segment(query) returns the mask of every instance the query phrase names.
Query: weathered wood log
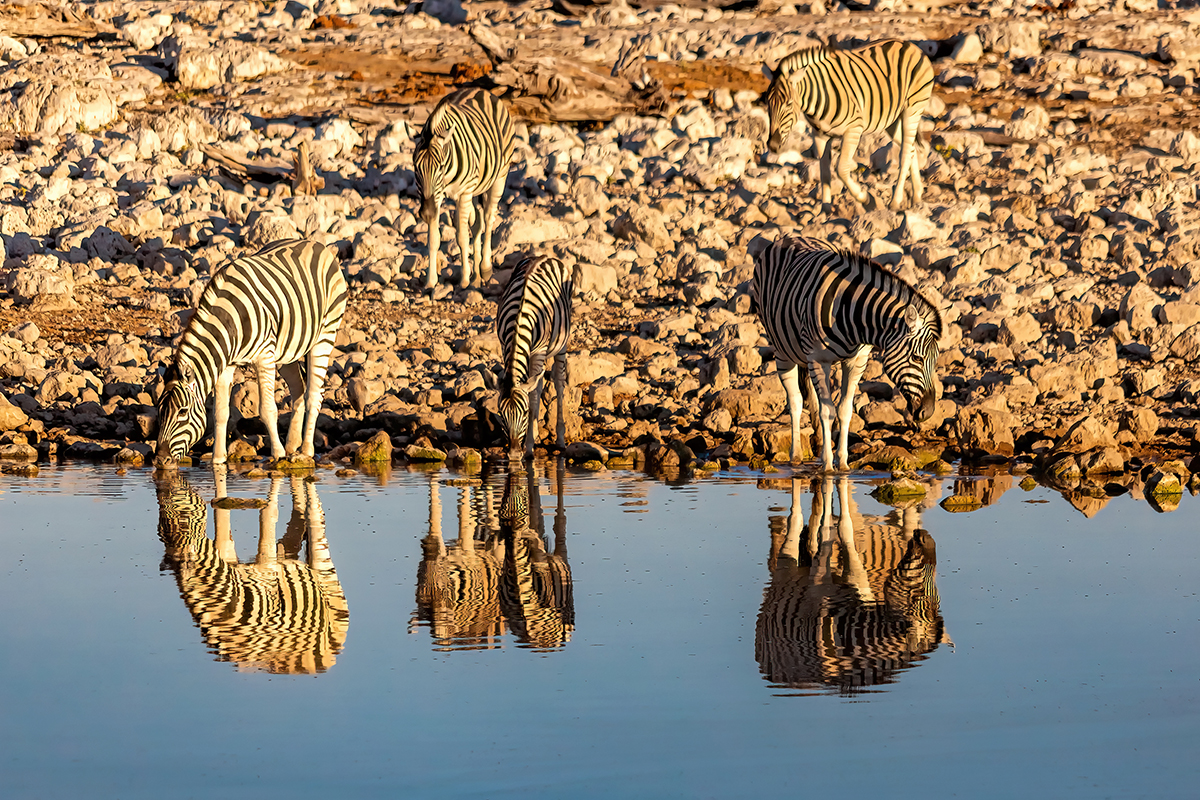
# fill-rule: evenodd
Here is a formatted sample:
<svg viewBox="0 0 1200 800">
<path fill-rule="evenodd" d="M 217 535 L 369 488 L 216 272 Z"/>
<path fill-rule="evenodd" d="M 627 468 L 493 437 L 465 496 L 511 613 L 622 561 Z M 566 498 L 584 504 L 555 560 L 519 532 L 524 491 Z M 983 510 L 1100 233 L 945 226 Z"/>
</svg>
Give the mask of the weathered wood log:
<svg viewBox="0 0 1200 800">
<path fill-rule="evenodd" d="M 232 178 L 243 181 L 254 180 L 267 183 L 271 183 L 294 178 L 295 167 L 277 159 L 250 159 L 242 157 L 208 144 L 201 144 L 200 147 L 207 159 Z"/>
<path fill-rule="evenodd" d="M 66 6 L 51 6 L 34 1 L 23 5 L 7 4 L 0 6 L 0 34 L 12 37 L 43 38 L 63 37 L 67 38 L 90 39 L 106 35 L 115 35 L 115 28 L 77 13 Z"/>
<path fill-rule="evenodd" d="M 294 167 L 293 193 L 297 195 L 301 194 L 316 195 L 325 185 L 325 180 L 314 172 L 312 167 L 310 150 L 307 141 L 302 140 L 299 144 L 295 158 Z"/>
</svg>

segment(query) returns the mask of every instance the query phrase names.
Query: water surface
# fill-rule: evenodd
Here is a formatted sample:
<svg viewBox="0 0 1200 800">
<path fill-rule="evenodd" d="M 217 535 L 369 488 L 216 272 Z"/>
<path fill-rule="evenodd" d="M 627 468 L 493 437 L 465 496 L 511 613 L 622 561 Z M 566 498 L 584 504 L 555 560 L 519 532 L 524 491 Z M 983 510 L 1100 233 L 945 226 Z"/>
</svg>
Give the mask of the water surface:
<svg viewBox="0 0 1200 800">
<path fill-rule="evenodd" d="M 157 486 L 150 471 L 48 466 L 32 479 L 0 475 L 0 539 L 3 543 L 0 790 L 4 797 L 613 797 L 737 797 L 784 791 L 862 796 L 1194 797 L 1200 773 L 1200 552 L 1193 497 L 1165 515 L 1125 495 L 1088 518 L 1048 489 L 998 491 L 1012 482 L 960 478 L 993 503 L 969 514 L 950 514 L 932 502 L 953 489 L 943 481 L 924 504 L 897 510 L 874 501 L 865 478 L 817 482 L 736 472 L 672 485 L 633 472 L 583 473 L 549 462 L 528 475 L 473 477 L 439 470 L 276 481 L 190 469 Z M 209 501 L 227 495 L 263 508 L 214 508 Z"/>
</svg>

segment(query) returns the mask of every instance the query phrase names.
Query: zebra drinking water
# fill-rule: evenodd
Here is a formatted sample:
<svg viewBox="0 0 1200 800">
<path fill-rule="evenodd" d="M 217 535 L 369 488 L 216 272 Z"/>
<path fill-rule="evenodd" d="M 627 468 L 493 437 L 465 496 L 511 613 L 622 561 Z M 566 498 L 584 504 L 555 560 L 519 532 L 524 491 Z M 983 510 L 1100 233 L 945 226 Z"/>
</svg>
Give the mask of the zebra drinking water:
<svg viewBox="0 0 1200 800">
<path fill-rule="evenodd" d="M 848 469 L 848 437 L 855 393 L 872 349 L 878 347 L 884 370 L 908 400 L 910 413 L 919 421 L 927 420 L 935 408 L 935 367 L 943 325 L 939 310 L 905 281 L 863 255 L 836 250 L 823 241 L 792 236 L 770 244 L 756 256 L 752 290 L 757 299 L 759 318 L 775 350 L 779 374 L 786 391 L 792 430 L 791 460 L 796 461 L 802 404 L 797 365 L 806 365 L 819 399 L 823 465 L 832 471 L 831 429 L 833 405 L 831 375 L 834 364 L 842 363 L 842 377 L 838 416 L 839 433 L 838 456 L 840 468 Z"/>
<path fill-rule="evenodd" d="M 266 424 L 274 459 L 299 452 L 308 457 L 313 457 L 315 428 L 322 400 L 322 388 L 346 306 L 348 289 L 334 248 L 306 240 L 285 240 L 269 245 L 254 255 L 238 258 L 216 272 L 201 295 L 198 305 L 179 342 L 173 362 L 165 372 L 165 387 L 159 403 L 159 427 L 154 464 L 159 467 L 173 467 L 202 436 L 206 426 L 205 399 L 215 392 L 213 465 L 226 461 L 226 438 L 232 382 L 237 365 L 253 364 L 257 373 L 261 419 Z M 285 446 L 279 439 L 275 386 L 276 368 L 288 383 L 294 410 Z"/>
<path fill-rule="evenodd" d="M 570 334 L 572 305 L 572 273 L 560 259 L 545 256 L 525 257 L 515 268 L 498 302 L 497 330 L 503 349 L 503 374 L 499 386 L 499 413 L 509 441 L 510 459 L 519 459 L 524 439 L 524 455 L 531 458 L 536 435 L 546 360 L 553 359 L 555 388 L 558 400 L 556 438 L 559 448 L 565 447 L 566 345 Z"/>
<path fill-rule="evenodd" d="M 490 278 L 492 271 L 492 235 L 498 204 L 505 187 L 514 152 L 514 129 L 506 106 L 491 93 L 478 88 L 458 90 L 442 99 L 429 117 L 420 135 L 414 155 L 414 164 L 421 205 L 420 217 L 429 227 L 429 252 L 426 288 L 431 291 L 437 281 L 437 266 L 440 237 L 439 216 L 441 204 L 448 197 L 456 202 L 457 240 L 462 264 L 460 286 L 466 287 L 472 284 L 472 253 L 476 264 L 476 285 Z M 480 213 L 481 223 L 471 242 L 469 233 L 474 223 L 476 196 L 487 196 Z"/>
<path fill-rule="evenodd" d="M 847 50 L 818 47 L 797 51 L 781 60 L 772 74 L 766 97 L 770 120 L 769 150 L 776 153 L 802 114 L 812 127 L 815 145 L 821 159 L 821 201 L 831 203 L 831 149 L 833 136 L 842 137 L 837 171 L 848 192 L 861 204 L 869 197 L 852 176 L 860 137 L 867 131 L 885 131 L 901 146 L 900 167 L 890 207 L 895 210 L 904 206 L 906 177 L 911 181 L 913 204 L 921 203 L 923 188 L 914 152 L 921 116 L 931 96 L 934 74 L 928 57 L 914 44 L 890 39 Z"/>
</svg>

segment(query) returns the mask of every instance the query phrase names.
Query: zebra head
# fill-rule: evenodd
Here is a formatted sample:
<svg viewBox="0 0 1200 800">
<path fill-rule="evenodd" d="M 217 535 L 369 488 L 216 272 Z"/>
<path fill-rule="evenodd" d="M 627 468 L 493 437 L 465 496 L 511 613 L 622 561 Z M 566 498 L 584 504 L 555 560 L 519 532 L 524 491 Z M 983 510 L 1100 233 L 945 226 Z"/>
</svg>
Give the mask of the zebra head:
<svg viewBox="0 0 1200 800">
<path fill-rule="evenodd" d="M 187 453 L 202 436 L 206 426 L 205 397 L 194 372 L 190 366 L 176 362 L 169 367 L 165 374 L 165 387 L 159 403 L 158 430 L 154 463 L 157 468 L 175 468 L 179 458 Z"/>
<path fill-rule="evenodd" d="M 525 384 L 514 385 L 511 376 L 504 374 L 500 381 L 498 410 L 502 426 L 508 438 L 510 460 L 514 461 L 521 460 L 523 456 L 524 444 L 529 429 L 529 395 L 535 381 L 531 381 Z"/>
<path fill-rule="evenodd" d="M 444 198 L 444 188 L 441 183 L 443 152 L 447 139 L 430 133 L 427 138 L 423 136 L 418 143 L 414 158 L 414 170 L 417 180 L 417 188 L 420 205 L 420 218 L 428 225 L 436 224 L 439 208 Z"/>
<path fill-rule="evenodd" d="M 884 369 L 908 402 L 910 414 L 918 422 L 926 420 L 932 415 L 937 398 L 935 388 L 936 375 L 935 370 L 938 353 L 938 343 L 942 333 L 941 317 L 934 306 L 920 298 L 914 298 L 906 307 L 902 318 L 895 326 L 882 350 Z"/>
<path fill-rule="evenodd" d="M 765 96 L 769 117 L 769 130 L 768 147 L 770 152 L 777 153 L 796 125 L 798 112 L 800 105 L 800 90 L 797 85 L 796 79 L 818 54 L 818 50 L 807 50 L 794 53 L 781 60 L 773 72 L 764 66 L 764 71 L 771 80 Z"/>
<path fill-rule="evenodd" d="M 524 483 L 526 477 L 524 472 L 520 470 L 514 470 L 509 473 L 499 512 L 501 524 L 511 531 L 520 531 L 529 527 L 529 495 Z"/>
</svg>

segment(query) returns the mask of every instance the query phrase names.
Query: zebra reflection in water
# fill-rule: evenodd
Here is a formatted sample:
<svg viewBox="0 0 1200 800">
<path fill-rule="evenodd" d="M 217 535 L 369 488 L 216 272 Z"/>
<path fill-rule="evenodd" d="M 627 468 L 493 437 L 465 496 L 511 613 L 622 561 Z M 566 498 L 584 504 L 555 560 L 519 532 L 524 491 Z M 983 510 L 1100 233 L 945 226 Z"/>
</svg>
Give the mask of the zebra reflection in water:
<svg viewBox="0 0 1200 800">
<path fill-rule="evenodd" d="M 510 631 L 519 643 L 539 649 L 555 649 L 567 644 L 574 628 L 572 582 L 566 544 L 566 516 L 563 501 L 563 465 L 556 466 L 557 507 L 555 512 L 553 549 L 549 549 L 545 537 L 537 480 L 532 470 L 509 472 L 499 508 L 495 507 L 491 486 L 460 487 L 458 502 L 458 541 L 448 547 L 442 536 L 438 475 L 430 476 L 430 533 L 422 540 L 423 558 L 418 570 L 416 595 L 417 607 L 409 630 L 414 633 L 419 622 L 426 622 L 438 649 L 488 649 L 501 647 L 504 634 Z"/>
<path fill-rule="evenodd" d="M 331 558 L 325 535 L 324 516 L 315 483 L 291 477 L 292 513 L 282 540 L 275 540 L 279 495 L 283 478 L 272 479 L 266 506 L 259 511 L 259 547 L 253 562 L 239 563 L 231 533 L 229 508 L 214 508 L 216 539 L 207 537 L 207 504 L 181 476 L 168 474 L 158 479 L 159 535 L 165 547 L 164 566 L 175 573 L 182 598 L 217 660 L 233 662 L 240 669 L 286 674 L 316 674 L 330 669 L 344 646 L 348 627 L 348 606 Z M 217 497 L 226 497 L 226 471 L 216 467 Z M 300 551 L 307 544 L 305 560 L 300 560 Z"/>
<path fill-rule="evenodd" d="M 801 528 L 801 480 L 792 480 L 792 509 L 787 518 L 771 517 L 770 583 L 766 589 L 756 628 L 756 658 L 767 680 L 779 686 L 802 689 L 833 689 L 851 695 L 867 687 L 895 682 L 897 673 L 917 664 L 941 643 L 951 643 L 942 620 L 936 586 L 936 553 L 933 538 L 919 527 L 918 509 L 899 510 L 901 525 L 865 525 L 855 509 L 848 479 L 836 480 L 840 516 L 832 514 L 834 479 L 814 480 L 809 524 Z"/>
</svg>

